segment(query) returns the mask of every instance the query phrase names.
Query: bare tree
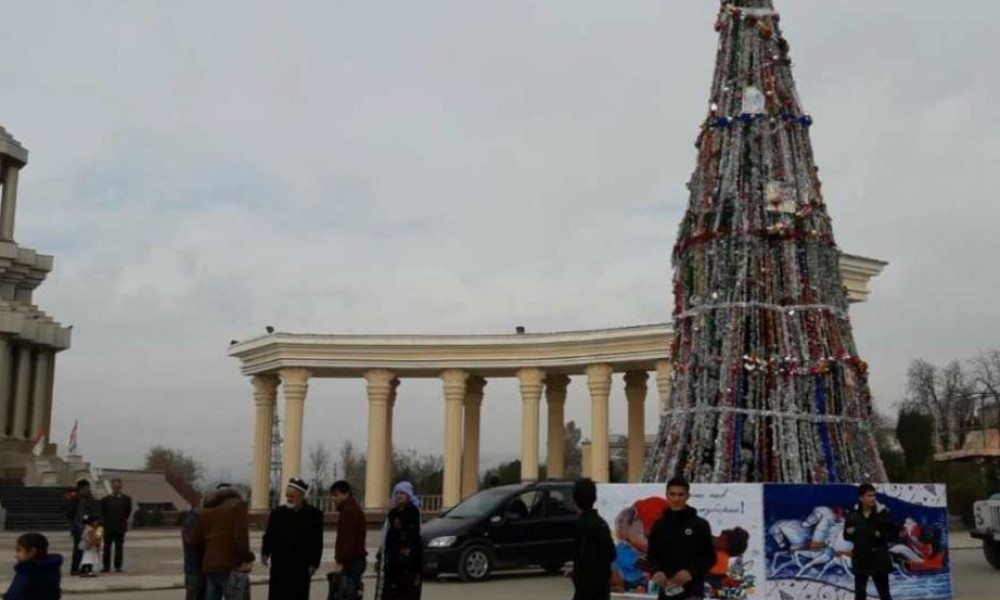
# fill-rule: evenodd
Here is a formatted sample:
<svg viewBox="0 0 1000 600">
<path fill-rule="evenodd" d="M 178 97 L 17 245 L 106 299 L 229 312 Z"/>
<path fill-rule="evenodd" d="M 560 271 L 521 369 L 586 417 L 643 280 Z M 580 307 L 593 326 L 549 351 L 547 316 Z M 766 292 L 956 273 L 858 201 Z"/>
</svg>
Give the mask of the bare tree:
<svg viewBox="0 0 1000 600">
<path fill-rule="evenodd" d="M 359 451 L 351 440 L 346 440 L 341 447 L 339 453 L 340 462 L 344 480 L 348 481 L 357 497 L 363 498 L 366 476 L 366 458 L 364 454 Z"/>
<path fill-rule="evenodd" d="M 308 458 L 312 475 L 312 488 L 315 494 L 319 494 L 324 487 L 327 479 L 332 461 L 332 454 L 322 441 L 310 445 L 308 453 Z"/>
<path fill-rule="evenodd" d="M 929 414 L 934 419 L 935 445 L 938 451 L 946 451 L 960 448 L 963 442 L 963 429 L 973 414 L 974 404 L 970 379 L 958 361 L 953 361 L 942 369 L 922 359 L 912 361 L 907 373 L 907 395 L 905 404 L 909 408 Z"/>
</svg>

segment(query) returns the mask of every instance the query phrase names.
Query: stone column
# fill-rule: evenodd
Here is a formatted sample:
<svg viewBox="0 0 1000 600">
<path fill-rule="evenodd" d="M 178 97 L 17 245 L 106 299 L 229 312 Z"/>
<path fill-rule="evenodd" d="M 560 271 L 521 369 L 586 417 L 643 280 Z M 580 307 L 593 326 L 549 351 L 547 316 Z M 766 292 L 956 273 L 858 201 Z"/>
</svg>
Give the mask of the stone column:
<svg viewBox="0 0 1000 600">
<path fill-rule="evenodd" d="M 397 390 L 400 384 L 400 379 L 397 377 L 392 380 L 390 385 L 391 389 L 387 405 L 386 416 L 386 432 L 385 436 L 386 448 L 386 457 L 384 473 L 384 488 L 387 492 L 391 492 L 394 474 L 393 469 L 393 456 L 394 448 L 393 439 L 394 417 L 394 411 L 397 395 Z"/>
<path fill-rule="evenodd" d="M 483 377 L 473 376 L 467 380 L 464 404 L 462 495 L 463 499 L 475 494 L 479 488 L 480 429 L 481 417 L 481 407 L 484 396 L 484 388 L 487 383 Z"/>
<path fill-rule="evenodd" d="M 304 416 L 304 403 L 308 387 L 308 381 L 311 375 L 308 370 L 301 368 L 284 368 L 279 373 L 286 401 L 282 473 L 283 481 L 287 482 L 291 477 L 301 477 L 301 463 L 303 439 L 302 435 Z"/>
<path fill-rule="evenodd" d="M 592 478 L 592 446 L 590 441 L 585 441 L 581 443 L 581 476 L 587 478 Z"/>
<path fill-rule="evenodd" d="M 671 381 L 673 369 L 671 360 L 661 360 L 656 362 L 656 378 L 660 401 L 660 412 L 661 414 L 670 408 Z"/>
<path fill-rule="evenodd" d="M 46 415 L 49 395 L 48 388 L 50 377 L 49 373 L 52 353 L 40 348 L 36 354 L 32 393 L 31 410 L 31 420 L 29 430 L 31 439 L 35 440 L 36 436 L 48 438 L 48 431 L 46 427 Z"/>
<path fill-rule="evenodd" d="M 390 396 L 392 395 L 395 374 L 391 371 L 383 369 L 376 369 L 363 373 L 367 384 L 367 392 L 369 405 L 365 497 L 365 508 L 378 509 L 386 507 L 390 500 L 389 477 L 386 472 L 389 443 L 385 438 L 388 433 L 388 416 Z"/>
<path fill-rule="evenodd" d="M 5 180 L 0 198 L 0 240 L 5 241 L 13 241 L 15 224 L 17 195 L 18 175 L 20 169 L 12 164 L 6 168 Z"/>
<path fill-rule="evenodd" d="M 649 375 L 644 371 L 629 371 L 625 376 L 625 390 L 628 406 L 628 483 L 636 483 L 640 481 L 645 461 L 645 402 L 647 391 L 647 382 Z"/>
<path fill-rule="evenodd" d="M 466 382 L 469 376 L 468 372 L 461 370 L 447 370 L 441 373 L 445 400 L 445 449 L 444 460 L 443 507 L 451 507 L 461 501 L 462 451 L 462 420 L 463 404 L 466 391 Z"/>
<path fill-rule="evenodd" d="M 255 423 L 253 447 L 253 458 L 250 509 L 255 510 L 265 510 L 269 508 L 271 482 L 270 477 L 270 468 L 273 437 L 273 423 L 279 380 L 277 376 L 266 374 L 252 376 L 253 395 L 255 406 Z"/>
<path fill-rule="evenodd" d="M 587 366 L 586 371 L 592 406 L 591 415 L 591 478 L 598 483 L 609 483 L 609 399 L 613 367 L 608 364 L 595 364 Z"/>
<path fill-rule="evenodd" d="M 13 350 L 10 341 L 6 336 L 0 335 L 0 438 L 6 437 L 7 431 L 9 426 L 8 417 L 12 400 L 12 388 L 11 383 L 14 376 L 13 369 Z"/>
<path fill-rule="evenodd" d="M 49 360 L 49 378 L 46 389 L 46 406 L 44 420 L 44 428 L 46 432 L 49 432 L 47 436 L 47 442 L 51 441 L 51 425 L 53 410 L 53 406 L 55 383 L 56 360 L 57 356 L 56 352 L 51 352 Z"/>
<path fill-rule="evenodd" d="M 560 479 L 565 476 L 565 419 L 564 415 L 567 387 L 571 380 L 567 375 L 548 374 L 545 381 L 545 393 L 547 405 L 547 473 L 549 478 Z"/>
<path fill-rule="evenodd" d="M 32 350 L 30 346 L 23 345 L 18 348 L 18 363 L 16 376 L 14 400 L 14 411 L 12 431 L 12 437 L 16 439 L 27 439 L 28 422 L 31 400 L 32 366 Z"/>
<path fill-rule="evenodd" d="M 532 482 L 538 480 L 539 472 L 539 407 L 545 372 L 537 368 L 523 368 L 516 373 L 520 381 L 520 390 L 522 398 L 521 474 L 521 482 Z"/>
</svg>

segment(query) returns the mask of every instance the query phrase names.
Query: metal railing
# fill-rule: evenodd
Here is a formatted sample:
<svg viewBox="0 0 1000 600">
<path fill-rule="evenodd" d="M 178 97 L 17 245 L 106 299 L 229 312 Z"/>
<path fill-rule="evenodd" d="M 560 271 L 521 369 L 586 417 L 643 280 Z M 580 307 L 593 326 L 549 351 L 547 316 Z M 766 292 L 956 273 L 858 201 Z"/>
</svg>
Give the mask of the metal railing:
<svg viewBox="0 0 1000 600">
<path fill-rule="evenodd" d="M 439 513 L 443 508 L 443 496 L 439 495 L 421 496 L 421 504 L 422 512 L 429 513 Z M 335 513 L 336 509 L 330 495 L 324 495 L 316 498 L 311 501 L 312 504 L 326 513 Z"/>
</svg>

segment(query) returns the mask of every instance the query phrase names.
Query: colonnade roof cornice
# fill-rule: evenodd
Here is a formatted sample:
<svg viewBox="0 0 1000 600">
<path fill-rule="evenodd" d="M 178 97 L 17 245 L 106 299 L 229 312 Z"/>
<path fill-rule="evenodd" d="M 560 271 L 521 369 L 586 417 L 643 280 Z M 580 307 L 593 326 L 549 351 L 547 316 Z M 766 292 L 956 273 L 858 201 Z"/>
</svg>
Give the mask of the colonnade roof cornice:
<svg viewBox="0 0 1000 600">
<path fill-rule="evenodd" d="M 306 368 L 316 377 L 361 377 L 366 370 L 387 369 L 402 377 L 439 377 L 442 371 L 456 368 L 485 377 L 515 377 L 520 368 L 540 368 L 554 374 L 583 375 L 590 364 L 609 364 L 617 372 L 632 370 L 656 371 L 657 362 L 668 358 L 673 335 L 671 323 L 660 323 L 618 328 L 546 333 L 462 335 L 429 335 L 397 334 L 393 335 L 305 334 L 278 332 L 232 344 L 227 351 L 229 355 L 241 361 L 243 375 L 274 373 L 286 368 Z M 880 274 L 887 264 L 883 261 L 844 253 L 841 257 L 841 269 L 850 302 L 865 302 L 870 294 L 870 280 Z"/>
<path fill-rule="evenodd" d="M 649 368 L 669 353 L 672 328 L 668 323 L 615 329 L 548 333 L 497 335 L 333 335 L 275 333 L 231 346 L 228 354 L 243 361 L 243 373 L 247 375 L 273 371 L 291 366 L 308 368 L 318 377 L 359 377 L 369 369 L 387 369 L 406 377 L 438 377 L 443 370 L 460 369 L 484 376 L 515 376 L 518 369 L 534 367 L 557 373 L 582 374 L 587 364 L 608 363 L 620 368 Z"/>
</svg>

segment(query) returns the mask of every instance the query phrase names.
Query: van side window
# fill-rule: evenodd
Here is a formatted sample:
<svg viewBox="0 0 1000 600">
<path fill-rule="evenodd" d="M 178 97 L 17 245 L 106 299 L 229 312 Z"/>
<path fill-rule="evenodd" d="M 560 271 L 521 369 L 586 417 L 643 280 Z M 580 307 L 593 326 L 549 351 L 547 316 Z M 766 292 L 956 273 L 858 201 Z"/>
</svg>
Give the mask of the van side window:
<svg viewBox="0 0 1000 600">
<path fill-rule="evenodd" d="M 529 490 L 513 498 L 507 505 L 505 509 L 505 514 L 507 518 L 523 520 L 541 518 L 543 514 L 542 493 L 538 490 Z"/>
<path fill-rule="evenodd" d="M 549 489 L 549 516 L 569 516 L 576 515 L 575 505 L 572 499 L 572 493 L 570 489 L 556 488 Z"/>
</svg>

